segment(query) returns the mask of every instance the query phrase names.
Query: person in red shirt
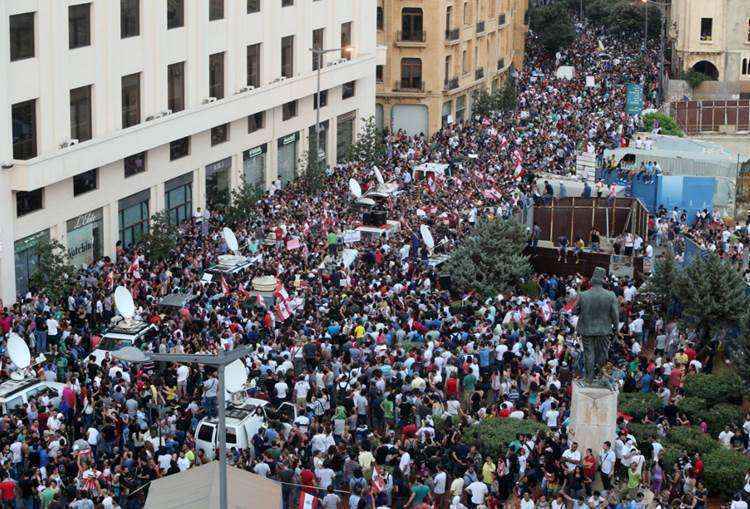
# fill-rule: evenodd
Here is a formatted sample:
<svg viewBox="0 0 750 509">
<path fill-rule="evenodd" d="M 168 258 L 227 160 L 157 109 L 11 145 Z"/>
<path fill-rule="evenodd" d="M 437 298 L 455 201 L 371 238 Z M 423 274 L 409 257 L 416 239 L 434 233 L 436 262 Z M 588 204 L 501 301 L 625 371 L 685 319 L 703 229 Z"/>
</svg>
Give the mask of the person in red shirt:
<svg viewBox="0 0 750 509">
<path fill-rule="evenodd" d="M 458 379 L 452 374 L 445 384 L 445 391 L 447 396 L 458 396 Z"/>
<path fill-rule="evenodd" d="M 3 503 L 3 507 L 12 508 L 14 507 L 15 493 L 16 484 L 15 481 L 6 475 L 5 479 L 0 483 L 0 491 L 2 498 Z"/>
<path fill-rule="evenodd" d="M 314 495 L 316 494 L 315 485 L 315 476 L 313 472 L 308 468 L 303 468 L 300 473 L 300 481 L 303 486 L 302 490 L 307 493 Z"/>
</svg>

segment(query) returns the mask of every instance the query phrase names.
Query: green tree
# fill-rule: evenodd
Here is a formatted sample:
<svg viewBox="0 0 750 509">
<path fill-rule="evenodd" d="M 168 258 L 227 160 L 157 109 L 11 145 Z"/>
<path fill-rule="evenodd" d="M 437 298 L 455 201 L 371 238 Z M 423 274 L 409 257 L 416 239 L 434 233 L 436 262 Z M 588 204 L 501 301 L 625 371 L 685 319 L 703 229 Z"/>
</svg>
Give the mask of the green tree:
<svg viewBox="0 0 750 509">
<path fill-rule="evenodd" d="M 701 72 L 691 69 L 691 70 L 683 74 L 682 78 L 688 83 L 689 87 L 693 90 L 700 86 L 704 81 L 714 81 L 711 77 Z"/>
<path fill-rule="evenodd" d="M 644 125 L 646 130 L 650 131 L 653 129 L 655 121 L 658 120 L 661 134 L 684 137 L 685 133 L 680 128 L 676 121 L 671 117 L 659 112 L 652 112 L 644 115 L 643 118 Z"/>
<path fill-rule="evenodd" d="M 569 46 L 575 39 L 576 35 L 572 19 L 568 10 L 564 4 L 560 3 L 553 3 L 548 5 L 539 7 L 532 8 L 530 12 L 530 21 L 529 26 L 532 31 L 540 36 L 541 43 L 547 51 L 554 53 L 559 49 Z"/>
<path fill-rule="evenodd" d="M 50 298 L 54 303 L 58 303 L 71 289 L 75 282 L 76 268 L 70 263 L 70 259 L 67 249 L 58 240 L 44 240 L 36 245 L 37 263 L 29 279 L 30 288 L 35 291 L 42 292 Z"/>
<path fill-rule="evenodd" d="M 386 155 L 386 148 L 383 130 L 378 129 L 373 116 L 365 119 L 362 119 L 363 123 L 356 141 L 349 148 L 347 155 L 347 161 L 364 163 L 377 165 L 383 161 Z"/>
<path fill-rule="evenodd" d="M 670 308 L 676 296 L 675 291 L 675 287 L 680 275 L 679 271 L 672 253 L 668 249 L 663 257 L 659 258 L 654 265 L 652 277 L 647 281 L 645 290 L 654 294 L 657 303 L 663 312 L 667 312 Z"/>
<path fill-rule="evenodd" d="M 486 297 L 493 297 L 499 294 L 518 287 L 533 272 L 528 257 L 522 254 L 527 238 L 524 227 L 513 221 L 501 219 L 481 220 L 472 233 L 463 242 L 446 263 L 445 271 L 450 274 L 453 282 L 458 288 L 464 291 L 474 290 Z"/>
<path fill-rule="evenodd" d="M 256 205 L 263 195 L 263 190 L 257 185 L 247 182 L 243 176 L 242 184 L 232 191 L 231 200 L 229 205 L 224 212 L 224 219 L 227 225 L 231 227 L 235 227 L 240 223 L 252 217 L 254 209 Z"/>
<path fill-rule="evenodd" d="M 314 195 L 320 193 L 323 189 L 325 185 L 325 165 L 318 155 L 317 145 L 313 141 L 310 148 L 299 162 L 300 171 L 299 173 L 302 184 L 307 193 Z"/>
<path fill-rule="evenodd" d="M 750 304 L 747 292 L 747 287 L 740 273 L 714 253 L 707 253 L 703 256 L 697 257 L 692 264 L 683 271 L 684 276 L 676 281 L 676 294 L 683 307 L 683 315 L 688 325 L 692 325 L 703 339 L 708 339 L 709 335 L 724 333 L 741 325 L 743 314 Z"/>
<path fill-rule="evenodd" d="M 507 78 L 502 87 L 492 92 L 482 90 L 476 98 L 473 108 L 473 113 L 482 116 L 490 116 L 493 112 L 514 110 L 517 99 L 515 84 L 511 78 Z"/>
<path fill-rule="evenodd" d="M 145 248 L 147 257 L 150 261 L 159 262 L 166 260 L 170 255 L 177 245 L 179 237 L 177 226 L 171 223 L 168 211 L 164 210 L 156 213 L 152 215 L 149 221 L 149 229 L 143 240 L 143 244 Z"/>
</svg>

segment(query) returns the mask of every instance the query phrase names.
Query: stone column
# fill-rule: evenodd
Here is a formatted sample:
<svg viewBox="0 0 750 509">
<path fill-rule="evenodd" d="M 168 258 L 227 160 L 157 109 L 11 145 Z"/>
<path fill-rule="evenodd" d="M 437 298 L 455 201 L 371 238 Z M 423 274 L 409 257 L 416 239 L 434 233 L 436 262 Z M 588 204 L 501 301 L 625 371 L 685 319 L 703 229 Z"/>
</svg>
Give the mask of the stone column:
<svg viewBox="0 0 750 509">
<path fill-rule="evenodd" d="M 600 452 L 602 443 L 608 440 L 613 443 L 616 437 L 617 404 L 618 392 L 607 388 L 589 387 L 576 380 L 573 384 L 573 389 L 570 416 L 569 434 L 572 441 L 578 442 L 582 456 L 589 447 L 596 455 Z"/>
</svg>

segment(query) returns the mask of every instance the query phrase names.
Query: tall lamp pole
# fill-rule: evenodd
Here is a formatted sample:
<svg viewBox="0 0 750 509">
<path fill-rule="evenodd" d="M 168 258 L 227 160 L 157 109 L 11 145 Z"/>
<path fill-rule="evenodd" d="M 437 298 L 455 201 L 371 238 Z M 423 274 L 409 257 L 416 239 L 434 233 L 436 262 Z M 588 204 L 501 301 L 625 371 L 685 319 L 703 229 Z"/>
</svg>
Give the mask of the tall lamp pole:
<svg viewBox="0 0 750 509">
<path fill-rule="evenodd" d="M 134 347 L 127 347 L 111 352 L 111 356 L 124 361 L 136 363 L 153 362 L 162 362 L 203 365 L 208 365 L 216 367 L 218 372 L 217 402 L 218 410 L 218 435 L 217 439 L 219 443 L 219 482 L 220 486 L 219 497 L 219 509 L 227 509 L 228 505 L 227 492 L 226 436 L 225 407 L 225 372 L 224 368 L 234 361 L 249 355 L 251 350 L 243 347 L 229 351 L 220 350 L 219 355 L 187 354 L 165 354 L 146 352 Z"/>
<path fill-rule="evenodd" d="M 321 87 L 321 71 L 323 64 L 323 56 L 328 53 L 337 52 L 344 52 L 351 55 L 352 48 L 350 47 L 325 49 L 312 47 L 308 49 L 316 56 L 317 70 L 317 80 L 316 101 L 317 105 L 316 112 L 315 139 L 314 151 L 315 159 L 318 163 L 320 159 L 319 148 L 320 122 L 320 113 L 321 105 L 320 101 Z"/>
</svg>

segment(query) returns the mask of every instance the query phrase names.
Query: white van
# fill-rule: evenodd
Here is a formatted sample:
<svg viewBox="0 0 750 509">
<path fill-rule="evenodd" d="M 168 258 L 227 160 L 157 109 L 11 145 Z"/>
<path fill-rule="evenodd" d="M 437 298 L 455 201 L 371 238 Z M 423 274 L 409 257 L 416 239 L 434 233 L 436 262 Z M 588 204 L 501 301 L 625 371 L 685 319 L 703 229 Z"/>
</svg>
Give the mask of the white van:
<svg viewBox="0 0 750 509">
<path fill-rule="evenodd" d="M 0 410 L 3 415 L 7 415 L 12 411 L 23 407 L 31 398 L 40 397 L 46 394 L 55 408 L 59 408 L 62 396 L 62 392 L 64 387 L 64 383 L 44 381 L 37 379 L 28 378 L 21 380 L 14 380 L 10 379 L 0 383 Z"/>
<path fill-rule="evenodd" d="M 273 409 L 268 401 L 252 398 L 247 398 L 239 405 L 230 405 L 226 410 L 226 446 L 228 451 L 234 448 L 241 450 L 252 446 L 252 438 L 261 427 L 268 427 L 269 421 L 275 420 L 281 421 L 284 427 L 284 434 L 288 435 L 297 416 L 296 407 L 290 403 L 282 403 L 277 409 Z M 214 460 L 214 452 L 217 446 L 217 438 L 218 418 L 203 418 L 197 426 L 196 435 L 196 449 L 202 451 L 209 460 Z"/>
<path fill-rule="evenodd" d="M 131 321 L 127 323 L 120 317 L 115 317 L 112 322 L 113 324 L 103 336 L 100 342 L 86 359 L 93 358 L 95 363 L 100 366 L 107 355 L 111 352 L 125 347 L 129 347 L 133 346 L 138 347 L 141 342 L 149 340 L 156 335 L 158 329 L 155 325 L 140 321 Z"/>
</svg>

